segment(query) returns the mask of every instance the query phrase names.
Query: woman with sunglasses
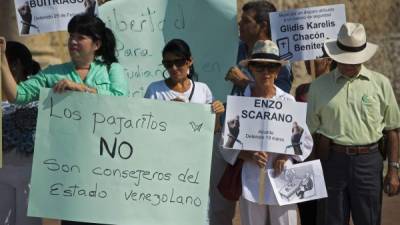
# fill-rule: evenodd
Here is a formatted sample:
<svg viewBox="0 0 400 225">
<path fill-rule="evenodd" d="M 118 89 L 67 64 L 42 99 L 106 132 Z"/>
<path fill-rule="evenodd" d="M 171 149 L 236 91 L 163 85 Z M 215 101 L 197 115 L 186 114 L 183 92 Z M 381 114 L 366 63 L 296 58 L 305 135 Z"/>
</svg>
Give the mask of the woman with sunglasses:
<svg viewBox="0 0 400 225">
<path fill-rule="evenodd" d="M 221 153 L 226 160 L 231 164 L 239 163 L 239 159 L 244 161 L 241 174 L 243 194 L 240 198 L 241 225 L 262 225 L 266 224 L 277 225 L 297 225 L 296 204 L 279 206 L 267 174 L 265 177 L 265 196 L 260 204 L 258 197 L 259 193 L 258 184 L 254 184 L 254 179 L 258 179 L 260 175 L 260 168 L 270 169 L 274 169 L 276 177 L 282 172 L 286 164 L 290 164 L 292 159 L 298 161 L 302 161 L 307 157 L 310 152 L 304 153 L 300 156 L 291 156 L 280 154 L 261 151 L 233 151 L 223 150 Z M 274 42 L 267 40 L 263 41 L 259 40 L 255 44 L 250 58 L 240 62 L 241 65 L 248 68 L 255 81 L 253 85 L 248 85 L 244 92 L 244 96 L 256 97 L 284 101 L 295 101 L 293 97 L 274 85 L 274 82 L 277 77 L 280 70 L 285 61 L 280 60 L 278 48 Z M 226 147 L 233 147 L 233 146 L 239 125 L 237 121 L 233 120 L 228 122 L 229 131 L 231 136 L 233 136 L 233 141 L 227 140 Z"/>
<path fill-rule="evenodd" d="M 215 170 L 217 161 L 215 158 L 214 154 L 217 153 L 218 145 L 217 141 L 220 136 L 220 116 L 226 110 L 220 101 L 214 101 L 213 98 L 212 93 L 209 88 L 205 83 L 193 81 L 197 78 L 193 64 L 193 60 L 190 49 L 187 43 L 180 39 L 173 39 L 166 44 L 162 51 L 162 63 L 170 77 L 163 80 L 157 81 L 150 84 L 146 91 L 145 98 L 156 99 L 168 101 L 177 101 L 189 103 L 211 104 L 213 112 L 216 113 L 216 119 L 214 133 L 214 140 L 213 157 L 211 169 L 210 192 L 209 217 L 209 224 L 220 224 L 214 222 L 214 206 L 219 199 L 214 196 L 215 183 L 213 183 L 213 179 L 219 171 Z M 219 211 L 217 217 L 219 217 L 220 212 Z"/>
<path fill-rule="evenodd" d="M 219 114 L 224 112 L 224 105 L 219 101 L 213 101 L 213 96 L 208 86 L 204 83 L 200 82 L 196 82 L 193 80 L 197 75 L 194 70 L 193 61 L 190 49 L 187 43 L 180 39 L 173 39 L 166 44 L 162 52 L 163 59 L 162 63 L 169 75 L 169 77 L 163 80 L 151 83 L 147 89 L 145 94 L 145 98 L 165 100 L 168 101 L 175 101 L 195 103 L 206 104 L 211 104 L 213 111 L 219 115 Z"/>
</svg>

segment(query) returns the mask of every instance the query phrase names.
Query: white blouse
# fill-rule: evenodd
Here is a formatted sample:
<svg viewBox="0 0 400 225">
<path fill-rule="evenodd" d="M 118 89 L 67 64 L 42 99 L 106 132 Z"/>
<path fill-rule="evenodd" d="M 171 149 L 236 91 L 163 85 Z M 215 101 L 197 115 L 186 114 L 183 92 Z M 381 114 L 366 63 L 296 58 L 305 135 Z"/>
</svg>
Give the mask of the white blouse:
<svg viewBox="0 0 400 225">
<path fill-rule="evenodd" d="M 271 182 L 268 176 L 268 172 L 265 172 L 264 201 L 260 203 L 259 200 L 259 185 L 260 167 L 252 161 L 245 161 L 243 165 L 242 172 L 242 197 L 252 202 L 268 205 L 278 205 L 277 200 L 272 188 Z M 224 159 L 229 163 L 233 165 L 235 163 L 240 151 L 236 150 L 226 149 L 221 148 L 221 153 Z M 294 97 L 275 86 L 276 90 L 276 95 L 270 98 L 274 100 L 289 101 L 295 101 Z M 286 161 L 285 166 L 292 164 L 292 160 L 301 161 L 305 160 L 309 155 L 311 153 L 311 149 L 303 149 L 303 155 L 290 155 L 289 160 Z M 268 153 L 268 159 L 267 164 L 265 168 L 267 170 L 273 168 L 273 163 L 279 154 L 275 153 Z M 244 92 L 244 96 L 251 96 L 251 90 L 249 85 Z M 305 135 L 311 135 L 308 130 L 308 128 L 305 128 Z"/>
</svg>

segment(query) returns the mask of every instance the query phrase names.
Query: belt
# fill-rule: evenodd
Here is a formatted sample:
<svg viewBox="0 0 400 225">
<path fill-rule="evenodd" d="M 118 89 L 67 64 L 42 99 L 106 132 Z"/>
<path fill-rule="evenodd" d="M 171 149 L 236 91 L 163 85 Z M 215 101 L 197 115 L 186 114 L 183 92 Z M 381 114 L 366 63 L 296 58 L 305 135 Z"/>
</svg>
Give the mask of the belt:
<svg viewBox="0 0 400 225">
<path fill-rule="evenodd" d="M 348 155 L 352 155 L 365 154 L 372 153 L 378 151 L 378 143 L 368 144 L 370 145 L 351 146 L 341 145 L 333 143 L 331 146 L 331 149 L 336 152 L 340 153 L 344 153 Z"/>
</svg>

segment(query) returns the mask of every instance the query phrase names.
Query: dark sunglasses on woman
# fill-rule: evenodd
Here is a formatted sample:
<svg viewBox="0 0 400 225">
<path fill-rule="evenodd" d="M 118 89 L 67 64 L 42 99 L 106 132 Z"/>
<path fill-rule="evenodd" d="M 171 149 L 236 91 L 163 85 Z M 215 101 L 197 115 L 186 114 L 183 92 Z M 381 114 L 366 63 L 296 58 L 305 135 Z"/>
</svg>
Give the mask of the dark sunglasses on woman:
<svg viewBox="0 0 400 225">
<path fill-rule="evenodd" d="M 176 67 L 180 67 L 184 66 L 187 61 L 186 59 L 182 58 L 181 59 L 169 60 L 162 60 L 162 62 L 163 66 L 167 69 L 172 68 L 174 64 Z"/>
<path fill-rule="evenodd" d="M 275 71 L 279 69 L 281 66 L 281 64 L 277 63 L 259 62 L 250 62 L 249 65 L 250 66 L 254 68 L 257 72 L 271 71 Z"/>
</svg>

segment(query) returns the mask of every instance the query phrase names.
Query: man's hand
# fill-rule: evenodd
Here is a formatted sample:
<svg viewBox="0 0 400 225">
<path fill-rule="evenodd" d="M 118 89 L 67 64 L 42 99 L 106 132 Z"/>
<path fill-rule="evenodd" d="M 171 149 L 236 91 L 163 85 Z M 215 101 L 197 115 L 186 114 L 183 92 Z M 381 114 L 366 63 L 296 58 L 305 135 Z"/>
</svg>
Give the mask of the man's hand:
<svg viewBox="0 0 400 225">
<path fill-rule="evenodd" d="M 399 188 L 400 184 L 397 169 L 392 169 L 394 170 L 389 170 L 387 174 L 384 179 L 384 192 L 389 196 L 393 196 L 399 193 Z"/>
<path fill-rule="evenodd" d="M 388 158 L 388 161 L 397 162 L 399 158 L 399 139 L 398 132 L 395 128 L 394 130 L 390 130 L 386 131 L 387 139 L 388 137 L 386 149 Z M 384 191 L 390 196 L 396 195 L 398 193 L 399 189 L 399 182 L 398 169 L 389 165 L 388 166 L 387 175 L 385 176 L 384 183 Z"/>
<path fill-rule="evenodd" d="M 235 66 L 230 68 L 225 77 L 225 80 L 229 80 L 229 81 L 233 82 L 233 84 L 242 88 L 246 87 L 250 81 L 249 78 L 237 67 Z"/>
</svg>

